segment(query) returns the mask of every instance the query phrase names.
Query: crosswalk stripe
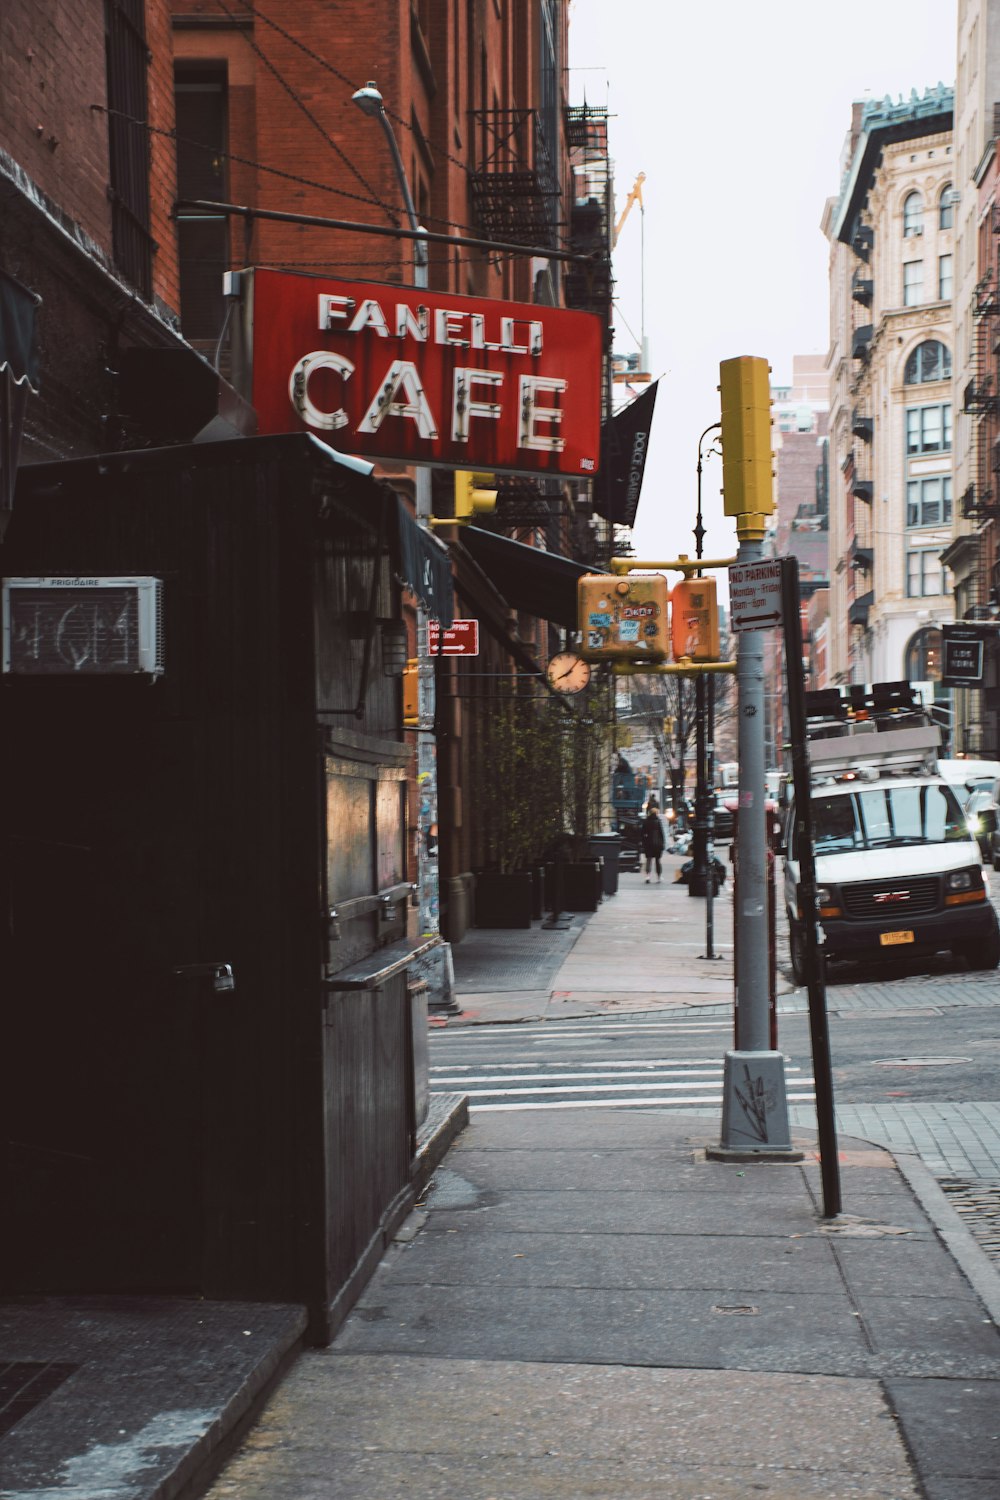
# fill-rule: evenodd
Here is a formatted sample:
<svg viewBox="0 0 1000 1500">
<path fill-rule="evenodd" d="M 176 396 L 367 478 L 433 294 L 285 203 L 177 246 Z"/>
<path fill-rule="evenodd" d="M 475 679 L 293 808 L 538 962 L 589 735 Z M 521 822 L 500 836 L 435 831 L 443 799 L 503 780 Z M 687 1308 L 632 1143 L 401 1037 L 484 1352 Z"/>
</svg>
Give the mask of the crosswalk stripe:
<svg viewBox="0 0 1000 1500">
<path fill-rule="evenodd" d="M 495 1041 L 515 1034 L 515 1028 L 521 1032 L 529 1031 L 537 1041 L 556 1042 L 562 1039 L 596 1035 L 619 1035 L 661 1033 L 688 1035 L 716 1032 L 733 1032 L 733 1020 L 696 1023 L 641 1023 L 613 1020 L 585 1026 L 573 1025 L 563 1021 L 552 1022 L 552 1030 L 538 1030 L 539 1023 L 514 1023 L 503 1025 L 481 1025 L 447 1028 L 434 1034 L 435 1042 L 455 1042 L 472 1038 L 485 1041 Z"/>
<path fill-rule="evenodd" d="M 616 1078 L 638 1078 L 648 1084 L 671 1078 L 685 1078 L 713 1081 L 723 1076 L 723 1064 L 714 1067 L 686 1069 L 681 1067 L 644 1070 L 630 1070 L 618 1073 L 605 1070 L 600 1072 L 546 1072 L 533 1075 L 521 1073 L 495 1074 L 474 1074 L 443 1073 L 435 1069 L 430 1070 L 436 1084 L 465 1088 L 468 1084 L 528 1083 L 535 1077 L 543 1086 L 577 1080 L 593 1081 Z M 786 1075 L 801 1073 L 798 1067 L 785 1068 Z M 607 1087 L 616 1086 L 608 1082 Z"/>
<path fill-rule="evenodd" d="M 659 1107 L 672 1107 L 680 1110 L 692 1106 L 721 1106 L 721 1094 L 682 1098 L 604 1099 L 552 1101 L 487 1104 L 476 1104 L 475 1108 L 484 1112 L 506 1112 L 531 1109 L 581 1109 Z M 814 1103 L 814 1094 L 788 1094 L 788 1102 Z"/>
<path fill-rule="evenodd" d="M 721 1070 L 723 1063 L 719 1058 L 680 1059 L 675 1058 L 653 1059 L 601 1060 L 599 1065 L 602 1072 L 623 1069 L 639 1069 L 645 1071 L 655 1068 L 682 1068 L 686 1071 L 701 1067 Z M 432 1067 L 431 1072 L 450 1072 L 456 1074 L 480 1067 L 484 1073 L 493 1069 L 504 1068 L 530 1069 L 539 1067 L 539 1060 L 535 1058 L 528 1061 L 521 1062 L 515 1059 L 508 1059 L 501 1063 L 451 1063 Z M 591 1067 L 598 1065 L 584 1060 L 576 1064 L 568 1063 L 564 1066 Z M 552 1063 L 541 1065 L 547 1068 L 558 1065 Z"/>
</svg>

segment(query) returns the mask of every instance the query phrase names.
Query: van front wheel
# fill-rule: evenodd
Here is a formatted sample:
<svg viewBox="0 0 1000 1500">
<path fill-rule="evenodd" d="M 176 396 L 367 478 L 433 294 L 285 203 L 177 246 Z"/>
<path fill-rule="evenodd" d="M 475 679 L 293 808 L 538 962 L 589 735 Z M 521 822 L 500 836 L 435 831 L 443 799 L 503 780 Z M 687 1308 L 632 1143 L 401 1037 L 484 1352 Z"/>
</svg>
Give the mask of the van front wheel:
<svg viewBox="0 0 1000 1500">
<path fill-rule="evenodd" d="M 973 944 L 964 946 L 960 951 L 960 956 L 964 957 L 972 970 L 992 970 L 1000 966 L 1000 927 L 995 925 L 991 933 L 985 938 Z"/>
</svg>

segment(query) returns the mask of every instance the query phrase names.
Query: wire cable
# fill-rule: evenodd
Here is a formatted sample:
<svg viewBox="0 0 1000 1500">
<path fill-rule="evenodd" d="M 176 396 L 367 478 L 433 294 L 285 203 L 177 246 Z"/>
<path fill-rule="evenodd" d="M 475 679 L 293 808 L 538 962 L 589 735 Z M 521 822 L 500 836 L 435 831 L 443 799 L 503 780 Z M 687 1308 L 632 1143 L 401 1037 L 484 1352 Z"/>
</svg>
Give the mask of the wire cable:
<svg viewBox="0 0 1000 1500">
<path fill-rule="evenodd" d="M 399 224 L 398 216 L 390 205 L 380 198 L 377 192 L 358 169 L 339 145 L 330 135 L 305 102 L 285 79 L 277 67 L 250 34 L 243 32 L 244 38 L 261 63 L 269 70 L 275 79 L 314 127 L 334 153 L 361 184 L 372 196 L 373 201 L 383 210 L 392 224 Z M 219 7 L 230 21 L 234 22 L 236 18 L 223 0 L 217 0 Z"/>
</svg>

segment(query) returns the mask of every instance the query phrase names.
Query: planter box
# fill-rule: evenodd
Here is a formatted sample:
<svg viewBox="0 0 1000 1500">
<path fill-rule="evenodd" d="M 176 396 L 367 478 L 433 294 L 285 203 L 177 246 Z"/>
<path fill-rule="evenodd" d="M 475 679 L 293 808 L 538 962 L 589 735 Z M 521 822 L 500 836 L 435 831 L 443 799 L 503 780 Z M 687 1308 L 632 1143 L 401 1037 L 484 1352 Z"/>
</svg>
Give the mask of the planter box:
<svg viewBox="0 0 1000 1500">
<path fill-rule="evenodd" d="M 475 916 L 476 926 L 482 928 L 530 928 L 532 923 L 533 897 L 533 882 L 530 870 L 505 873 L 486 871 L 476 875 Z"/>
<path fill-rule="evenodd" d="M 571 912 L 595 912 L 602 898 L 602 865 L 599 859 L 571 863 L 562 865 L 562 909 Z"/>
</svg>

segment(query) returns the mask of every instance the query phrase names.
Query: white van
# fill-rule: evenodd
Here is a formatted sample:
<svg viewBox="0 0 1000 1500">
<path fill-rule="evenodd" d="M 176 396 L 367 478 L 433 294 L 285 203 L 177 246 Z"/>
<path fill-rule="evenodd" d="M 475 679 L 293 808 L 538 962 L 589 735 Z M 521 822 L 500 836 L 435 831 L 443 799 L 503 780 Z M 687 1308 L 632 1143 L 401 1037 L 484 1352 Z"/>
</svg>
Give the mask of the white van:
<svg viewBox="0 0 1000 1500">
<path fill-rule="evenodd" d="M 824 932 L 826 958 L 859 959 L 949 949 L 977 969 L 995 969 L 1000 963 L 1000 925 L 989 897 L 988 878 L 955 787 L 938 772 L 935 753 L 940 731 L 933 725 L 878 731 L 869 723 L 865 732 L 811 741 L 813 843 L 817 886 L 817 916 Z M 792 970 L 796 983 L 805 983 L 805 920 L 799 897 L 799 854 L 793 806 L 787 826 L 784 874 L 784 896 L 789 925 Z"/>
</svg>

